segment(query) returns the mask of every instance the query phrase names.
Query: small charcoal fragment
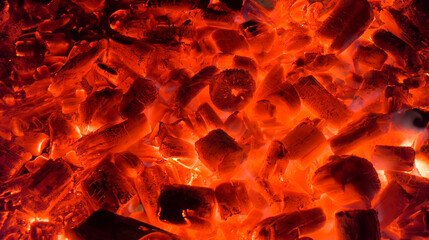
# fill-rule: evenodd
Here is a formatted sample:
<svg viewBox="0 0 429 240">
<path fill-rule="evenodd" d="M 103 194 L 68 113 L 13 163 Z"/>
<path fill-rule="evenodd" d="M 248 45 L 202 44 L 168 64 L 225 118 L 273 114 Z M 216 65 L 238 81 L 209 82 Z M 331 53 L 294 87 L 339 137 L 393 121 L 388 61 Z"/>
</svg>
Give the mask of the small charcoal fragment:
<svg viewBox="0 0 429 240">
<path fill-rule="evenodd" d="M 268 240 L 285 239 L 290 240 L 299 238 L 299 234 L 307 234 L 315 231 L 321 228 L 325 224 L 326 218 L 325 214 L 321 208 L 313 208 L 311 209 L 282 214 L 267 218 L 258 223 L 252 231 L 251 234 L 251 239 L 261 239 Z"/>
<path fill-rule="evenodd" d="M 256 89 L 256 85 L 254 80 L 248 71 L 240 69 L 228 69 L 213 77 L 210 83 L 210 97 L 214 105 L 221 110 L 230 112 L 240 110 L 245 107 L 253 96 Z"/>
<path fill-rule="evenodd" d="M 84 239 L 101 240 L 117 240 L 121 239 L 134 240 L 144 239 L 144 237 L 153 233 L 160 233 L 165 234 L 163 239 L 178 240 L 178 237 L 161 229 L 128 217 L 124 217 L 103 209 L 102 209 L 95 212 L 83 223 L 80 226 L 73 229 L 69 233 L 72 240 Z"/>
<path fill-rule="evenodd" d="M 310 66 L 311 68 L 311 70 L 318 72 L 325 72 L 331 69 L 335 64 L 338 60 L 335 54 L 328 54 L 324 55 L 318 55 L 312 62 Z"/>
<path fill-rule="evenodd" d="M 246 158 L 247 156 L 243 149 L 240 147 L 236 141 L 221 129 L 217 129 L 212 131 L 206 136 L 198 140 L 195 144 L 195 148 L 202 163 L 212 171 L 221 177 L 228 177 L 232 176 L 240 165 Z"/>
<path fill-rule="evenodd" d="M 411 171 L 414 166 L 415 152 L 412 147 L 392 146 L 388 146 L 376 145 L 371 159 L 373 164 L 376 169 L 385 170 Z"/>
<path fill-rule="evenodd" d="M 380 228 L 377 216 L 377 212 L 372 209 L 368 210 L 360 210 L 342 211 L 335 214 L 337 234 L 339 240 L 381 240 Z"/>
<path fill-rule="evenodd" d="M 275 39 L 275 31 L 271 27 L 271 26 L 267 24 L 262 22 L 256 21 L 253 18 L 252 20 L 245 22 L 240 25 L 240 29 L 249 44 L 251 51 L 255 53 L 262 53 L 267 52 L 272 49 L 273 43 Z"/>
<path fill-rule="evenodd" d="M 253 107 L 252 111 L 254 116 L 256 120 L 267 121 L 272 120 L 276 112 L 276 106 L 272 104 L 271 104 L 269 100 L 259 100 L 261 101 L 257 101 Z"/>
<path fill-rule="evenodd" d="M 51 221 L 64 227 L 64 229 L 70 229 L 75 227 L 82 223 L 82 222 L 88 218 L 92 210 L 87 201 L 83 195 L 80 191 L 73 191 L 75 192 L 70 192 L 62 199 L 50 210 L 49 214 L 49 218 Z"/>
<path fill-rule="evenodd" d="M 321 191 L 326 193 L 341 204 L 345 205 L 357 202 L 362 202 L 367 203 L 371 201 L 381 188 L 381 184 L 376 171 L 368 160 L 352 155 L 344 155 L 342 156 L 331 156 L 326 164 L 317 169 L 313 177 L 313 187 Z"/>
<path fill-rule="evenodd" d="M 225 220 L 234 215 L 240 214 L 241 215 L 247 215 L 250 211 L 250 201 L 248 193 L 246 187 L 244 183 L 239 181 L 234 181 L 223 183 L 217 186 L 215 190 L 215 194 L 217 202 L 219 207 L 219 211 L 222 219 Z"/>
<path fill-rule="evenodd" d="M 49 124 L 50 136 L 50 148 L 51 146 L 50 154 L 50 158 L 55 159 L 61 158 L 67 154 L 72 148 L 73 143 L 78 140 L 81 136 L 80 132 L 77 127 L 66 115 L 59 113 L 52 113 L 48 120 Z"/>
<path fill-rule="evenodd" d="M 158 203 L 158 212 L 159 220 L 172 224 L 184 225 L 199 228 L 206 226 L 210 226 L 210 221 L 214 215 L 215 203 L 215 193 L 211 188 L 182 185 L 164 185 L 162 188 Z"/>
</svg>

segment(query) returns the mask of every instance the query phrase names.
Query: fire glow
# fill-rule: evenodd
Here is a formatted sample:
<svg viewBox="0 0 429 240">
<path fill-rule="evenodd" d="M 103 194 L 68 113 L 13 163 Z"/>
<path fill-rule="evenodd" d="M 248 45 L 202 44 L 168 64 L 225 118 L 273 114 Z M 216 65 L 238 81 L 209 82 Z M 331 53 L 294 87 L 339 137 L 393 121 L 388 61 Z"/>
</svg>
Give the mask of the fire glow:
<svg viewBox="0 0 429 240">
<path fill-rule="evenodd" d="M 429 60 L 429 3 L 425 0 L 68 0 L 0 0 L 0 181 L 0 239 L 66 240 L 235 239 L 269 240 L 388 239 L 429 239 Z"/>
</svg>

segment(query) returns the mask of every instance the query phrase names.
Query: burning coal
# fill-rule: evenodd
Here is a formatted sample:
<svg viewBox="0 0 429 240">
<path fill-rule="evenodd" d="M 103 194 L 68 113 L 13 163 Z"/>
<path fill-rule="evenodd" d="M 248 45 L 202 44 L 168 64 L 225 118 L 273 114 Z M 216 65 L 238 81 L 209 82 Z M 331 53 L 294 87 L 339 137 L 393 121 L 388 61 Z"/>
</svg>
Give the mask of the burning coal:
<svg viewBox="0 0 429 240">
<path fill-rule="evenodd" d="M 157 239 L 205 239 L 300 240 L 361 239 L 370 240 L 429 239 L 429 2 L 425 0 L 113 0 L 0 0 L 0 239 L 62 240 Z"/>
</svg>

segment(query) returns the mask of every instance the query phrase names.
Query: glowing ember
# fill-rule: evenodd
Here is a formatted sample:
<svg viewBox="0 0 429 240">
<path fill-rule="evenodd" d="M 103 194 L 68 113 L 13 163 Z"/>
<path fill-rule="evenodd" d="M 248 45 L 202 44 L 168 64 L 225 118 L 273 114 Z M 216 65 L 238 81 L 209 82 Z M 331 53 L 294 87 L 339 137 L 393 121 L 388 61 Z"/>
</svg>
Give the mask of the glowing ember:
<svg viewBox="0 0 429 240">
<path fill-rule="evenodd" d="M 425 0 L 60 0 L 0 0 L 0 214 L 0 239 L 63 240 L 134 239 L 138 240 L 171 239 L 329 240 L 334 239 L 429 239 L 429 2 Z"/>
</svg>

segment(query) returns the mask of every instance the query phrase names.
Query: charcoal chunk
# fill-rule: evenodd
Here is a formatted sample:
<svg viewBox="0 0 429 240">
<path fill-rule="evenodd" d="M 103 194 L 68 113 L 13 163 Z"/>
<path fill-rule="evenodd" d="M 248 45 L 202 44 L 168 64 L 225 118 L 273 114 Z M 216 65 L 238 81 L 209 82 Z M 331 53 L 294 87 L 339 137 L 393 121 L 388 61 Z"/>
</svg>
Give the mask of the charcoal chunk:
<svg viewBox="0 0 429 240">
<path fill-rule="evenodd" d="M 330 48 L 336 51 L 342 51 L 345 49 L 365 31 L 372 21 L 374 16 L 370 4 L 365 0 L 340 0 L 331 15 L 324 21 L 318 31 L 319 34 L 324 37 L 332 40 Z"/>
<path fill-rule="evenodd" d="M 352 114 L 345 104 L 332 95 L 311 75 L 309 76 L 300 78 L 298 82 L 294 86 L 300 97 L 305 105 L 312 111 L 320 117 L 325 119 L 331 124 L 336 127 L 340 127 L 349 120 Z"/>
<path fill-rule="evenodd" d="M 343 240 L 377 240 L 381 239 L 379 223 L 377 217 L 377 212 L 372 209 L 368 210 L 360 210 L 342 211 L 335 214 L 336 224 L 338 236 L 338 239 Z"/>
<path fill-rule="evenodd" d="M 50 221 L 54 222 L 58 225 L 64 226 L 64 229 L 70 229 L 76 227 L 84 221 L 89 217 L 91 212 L 90 207 L 87 201 L 83 195 L 80 191 L 73 191 L 75 192 L 70 192 L 61 200 L 55 205 L 49 213 L 49 217 Z"/>
<path fill-rule="evenodd" d="M 223 122 L 211 106 L 207 103 L 204 103 L 200 105 L 197 110 L 197 114 L 203 119 L 206 126 L 206 128 L 211 129 L 223 128 Z"/>
<path fill-rule="evenodd" d="M 158 203 L 158 212 L 159 220 L 172 224 L 183 225 L 187 225 L 193 227 L 200 227 L 197 225 L 205 225 L 210 224 L 210 219 L 214 216 L 215 202 L 215 194 L 212 188 L 190 186 L 186 185 L 164 185 L 162 188 Z"/>
<path fill-rule="evenodd" d="M 307 234 L 315 231 L 321 228 L 325 224 L 326 218 L 325 214 L 321 208 L 314 208 L 306 210 L 291 212 L 267 218 L 258 223 L 252 231 L 251 236 L 252 239 L 258 239 L 273 240 L 280 239 L 291 240 L 298 239 L 300 234 Z"/>
<path fill-rule="evenodd" d="M 222 219 L 225 220 L 234 215 L 239 215 L 237 214 L 246 215 L 250 212 L 250 201 L 248 193 L 246 187 L 244 183 L 239 181 L 232 181 L 230 182 L 222 183 L 216 187 L 215 192 L 216 199 L 219 207 L 219 211 Z"/>
<path fill-rule="evenodd" d="M 122 152 L 120 153 L 115 153 L 113 156 L 113 160 L 115 165 L 121 173 L 122 173 L 126 176 L 131 177 L 136 177 L 143 168 L 144 167 L 143 163 L 137 156 L 130 152 Z"/>
<path fill-rule="evenodd" d="M 279 85 L 278 86 L 278 90 L 267 96 L 267 99 L 271 101 L 274 105 L 279 107 L 280 108 L 285 110 L 289 113 L 298 113 L 301 107 L 301 101 L 297 91 L 293 85 L 287 82 L 284 82 Z"/>
<path fill-rule="evenodd" d="M 45 163 L 39 170 L 32 175 L 24 187 L 21 193 L 22 203 L 23 208 L 31 212 L 38 213 L 43 213 L 50 210 L 54 205 L 57 202 L 63 197 L 64 197 L 70 187 L 73 173 L 69 165 L 62 159 L 55 160 L 57 161 L 50 160 Z"/>
<path fill-rule="evenodd" d="M 421 60 L 414 49 L 405 42 L 390 32 L 385 30 L 378 30 L 373 34 L 372 38 L 376 46 L 386 51 L 391 53 L 395 58 L 397 63 L 401 66 L 405 67 L 405 69 L 411 72 L 417 72 L 421 69 L 422 65 Z"/>
<path fill-rule="evenodd" d="M 120 107 L 121 114 L 124 118 L 128 118 L 136 116 L 140 113 L 158 97 L 158 91 L 155 85 L 152 81 L 141 78 L 136 78 L 127 92 L 124 95 Z"/>
<path fill-rule="evenodd" d="M 120 240 L 124 239 L 131 240 L 138 240 L 147 235 L 154 233 L 159 233 L 166 237 L 165 239 L 178 240 L 178 237 L 161 229 L 128 217 L 124 217 L 103 209 L 100 209 L 92 214 L 87 220 L 78 227 L 75 228 L 70 231 L 71 239 L 74 240 L 81 239 L 104 240 Z"/>
<path fill-rule="evenodd" d="M 372 162 L 375 168 L 382 170 L 387 170 L 385 169 L 391 170 L 408 171 L 412 170 L 414 166 L 415 152 L 412 147 L 392 146 L 388 146 L 376 145 L 372 157 Z"/>
<path fill-rule="evenodd" d="M 213 32 L 212 37 L 216 44 L 216 45 L 221 52 L 228 53 L 233 53 L 243 49 L 249 48 L 246 41 L 245 38 L 241 35 L 235 30 L 223 29 L 218 29 Z"/>
<path fill-rule="evenodd" d="M 210 97 L 214 105 L 221 110 L 230 112 L 240 110 L 245 107 L 253 96 L 256 89 L 256 85 L 255 81 L 248 71 L 240 69 L 229 69 L 222 72 L 213 78 L 210 83 Z"/>
<path fill-rule="evenodd" d="M 88 176 L 82 181 L 81 185 L 84 195 L 91 203 L 94 209 L 98 209 L 103 208 L 112 211 L 117 211 L 119 207 L 126 203 L 136 194 L 133 188 L 121 174 L 114 164 L 111 161 L 111 155 L 106 156 L 99 164 L 92 168 Z"/>
<path fill-rule="evenodd" d="M 103 124 L 116 121 L 118 120 L 120 116 L 118 107 L 122 99 L 122 91 L 118 89 L 105 88 L 95 92 L 88 96 L 86 100 L 80 104 L 79 111 L 80 119 L 84 124 L 88 124 L 96 123 Z"/>
<path fill-rule="evenodd" d="M 385 173 L 386 176 L 389 181 L 395 181 L 399 184 L 410 194 L 414 197 L 418 199 L 426 199 L 429 197 L 429 193 L 427 190 L 429 187 L 429 179 L 424 177 L 418 176 L 409 173 L 401 172 L 403 171 L 386 170 Z"/>
<path fill-rule="evenodd" d="M 381 229 L 383 229 L 391 223 L 398 217 L 402 214 L 404 210 L 408 205 L 412 196 L 407 193 L 396 181 L 392 181 L 385 187 L 380 196 L 377 202 L 373 208 L 378 212 L 378 217 L 380 224 Z"/>
<path fill-rule="evenodd" d="M 240 147 L 236 141 L 221 129 L 217 129 L 212 131 L 206 136 L 198 140 L 195 144 L 195 148 L 198 154 L 199 158 L 203 163 L 206 166 L 212 171 L 221 177 L 231 177 L 239 166 L 245 160 L 247 156 L 243 149 Z"/>
<path fill-rule="evenodd" d="M 26 152 L 21 146 L 17 145 L 12 142 L 0 137 L 0 181 L 6 181 L 16 174 L 20 169 L 27 161 L 31 159 L 31 154 Z"/>
<path fill-rule="evenodd" d="M 355 68 L 358 72 L 359 66 L 360 64 L 368 66 L 377 69 L 381 69 L 384 63 L 387 59 L 388 55 L 382 50 L 373 45 L 359 45 L 356 51 L 353 56 L 353 60 L 354 62 Z"/>
<path fill-rule="evenodd" d="M 135 184 L 139 197 L 147 215 L 150 222 L 157 221 L 158 202 L 161 191 L 162 185 L 168 185 L 173 184 L 178 182 L 174 177 L 172 170 L 169 165 L 158 163 L 144 168 L 138 177 L 135 178 Z"/>
<path fill-rule="evenodd" d="M 333 152 L 336 154 L 345 154 L 367 142 L 376 138 L 386 133 L 390 124 L 390 116 L 382 114 L 371 113 L 365 115 L 361 118 L 351 123 L 339 130 L 338 134 L 329 139 L 329 143 Z"/>
<path fill-rule="evenodd" d="M 331 156 L 326 164 L 317 169 L 313 177 L 313 187 L 326 193 L 339 202 L 345 205 L 361 201 L 365 203 L 370 202 L 381 188 L 381 184 L 376 171 L 368 160 L 352 155 L 344 155 L 342 156 Z"/>
<path fill-rule="evenodd" d="M 382 96 L 383 92 L 388 85 L 397 85 L 397 79 L 395 75 L 391 74 L 387 71 L 380 71 L 372 70 L 365 73 L 364 79 L 355 95 L 355 98 L 351 106 L 352 110 L 360 110 L 369 105 L 375 102 L 379 102 L 379 98 Z"/>
<path fill-rule="evenodd" d="M 288 156 L 287 155 L 288 153 L 283 144 L 283 143 L 277 140 L 273 140 L 270 144 L 264 158 L 264 164 L 260 171 L 259 175 L 263 178 L 267 179 L 273 172 L 279 161 L 283 161 L 282 167 L 286 168 L 289 162 Z"/>
<path fill-rule="evenodd" d="M 316 127 L 314 122 L 309 119 L 305 119 L 296 126 L 296 127 L 289 132 L 281 141 L 288 153 L 288 158 L 296 160 L 300 160 L 304 166 L 308 165 L 308 164 L 315 159 L 311 159 L 321 151 L 321 147 L 325 145 L 326 141 L 325 137 L 321 131 Z"/>
<path fill-rule="evenodd" d="M 203 88 L 207 86 L 209 82 L 212 77 L 218 70 L 215 66 L 208 66 L 201 70 L 190 79 L 182 84 L 178 89 L 174 95 L 172 104 L 182 107 L 186 107 L 192 100 Z"/>
</svg>

